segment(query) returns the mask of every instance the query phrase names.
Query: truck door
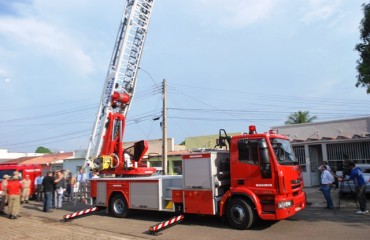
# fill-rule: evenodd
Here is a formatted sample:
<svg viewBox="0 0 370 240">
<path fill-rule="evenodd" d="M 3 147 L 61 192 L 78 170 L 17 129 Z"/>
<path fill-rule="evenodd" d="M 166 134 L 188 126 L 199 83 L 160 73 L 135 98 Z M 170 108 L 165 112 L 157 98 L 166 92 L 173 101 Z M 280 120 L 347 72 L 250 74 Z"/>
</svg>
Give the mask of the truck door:
<svg viewBox="0 0 370 240">
<path fill-rule="evenodd" d="M 242 138 L 240 139 L 232 139 L 235 140 L 232 144 L 231 155 L 232 160 L 231 169 L 232 184 L 234 187 L 241 186 L 246 186 L 251 189 L 259 189 L 262 187 L 272 187 L 272 173 L 271 169 L 270 158 L 266 141 L 264 138 L 252 139 Z"/>
</svg>

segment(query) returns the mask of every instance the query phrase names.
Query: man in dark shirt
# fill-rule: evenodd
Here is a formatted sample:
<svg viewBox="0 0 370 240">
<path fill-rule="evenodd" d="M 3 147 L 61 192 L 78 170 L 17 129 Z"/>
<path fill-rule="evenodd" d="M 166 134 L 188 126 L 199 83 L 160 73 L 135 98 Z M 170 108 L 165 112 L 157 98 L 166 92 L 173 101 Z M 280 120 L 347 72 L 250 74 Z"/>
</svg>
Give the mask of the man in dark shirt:
<svg viewBox="0 0 370 240">
<path fill-rule="evenodd" d="M 44 204 L 43 211 L 45 212 L 49 212 L 52 210 L 50 210 L 52 202 L 52 200 L 54 189 L 54 182 L 55 180 L 51 171 L 48 171 L 42 182 L 44 195 Z"/>
</svg>

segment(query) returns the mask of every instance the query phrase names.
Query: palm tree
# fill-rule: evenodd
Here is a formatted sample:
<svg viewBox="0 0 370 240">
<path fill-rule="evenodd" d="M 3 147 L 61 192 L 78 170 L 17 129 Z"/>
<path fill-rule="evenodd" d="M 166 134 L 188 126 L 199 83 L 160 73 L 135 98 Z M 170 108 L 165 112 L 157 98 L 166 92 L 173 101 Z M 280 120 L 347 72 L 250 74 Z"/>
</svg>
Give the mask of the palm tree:
<svg viewBox="0 0 370 240">
<path fill-rule="evenodd" d="M 309 115 L 309 111 L 299 111 L 294 113 L 293 113 L 289 115 L 288 120 L 284 123 L 287 125 L 294 124 L 298 124 L 314 122 L 312 121 L 317 119 L 317 117 L 316 116 L 310 117 Z"/>
</svg>

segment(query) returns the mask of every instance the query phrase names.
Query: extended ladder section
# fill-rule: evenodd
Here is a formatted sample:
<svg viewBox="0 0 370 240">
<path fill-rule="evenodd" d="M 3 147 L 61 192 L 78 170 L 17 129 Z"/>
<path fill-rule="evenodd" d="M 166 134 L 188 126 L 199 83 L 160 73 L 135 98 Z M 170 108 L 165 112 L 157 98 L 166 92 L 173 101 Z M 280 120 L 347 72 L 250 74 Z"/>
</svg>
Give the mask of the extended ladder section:
<svg viewBox="0 0 370 240">
<path fill-rule="evenodd" d="M 119 115 L 121 124 L 115 124 L 111 129 L 109 134 L 112 139 L 119 136 L 119 140 L 123 138 L 124 121 L 131 102 L 133 97 L 136 83 L 137 74 L 147 32 L 147 30 L 153 6 L 154 0 L 127 0 L 126 7 L 122 18 L 115 45 L 102 94 L 100 104 L 86 154 L 86 163 L 91 163 L 91 160 L 96 158 L 102 154 L 102 147 L 107 129 L 107 122 L 118 117 Z"/>
</svg>

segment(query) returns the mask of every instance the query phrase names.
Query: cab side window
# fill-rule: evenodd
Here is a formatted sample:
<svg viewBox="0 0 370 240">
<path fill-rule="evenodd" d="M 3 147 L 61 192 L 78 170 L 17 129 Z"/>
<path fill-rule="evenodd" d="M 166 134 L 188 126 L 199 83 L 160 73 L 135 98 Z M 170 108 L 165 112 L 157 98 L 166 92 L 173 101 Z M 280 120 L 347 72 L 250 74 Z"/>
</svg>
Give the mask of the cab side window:
<svg viewBox="0 0 370 240">
<path fill-rule="evenodd" d="M 258 164 L 259 160 L 258 159 L 258 146 L 256 141 L 251 141 L 247 139 L 242 139 L 238 141 L 238 157 L 240 162 L 251 164 Z"/>
</svg>

